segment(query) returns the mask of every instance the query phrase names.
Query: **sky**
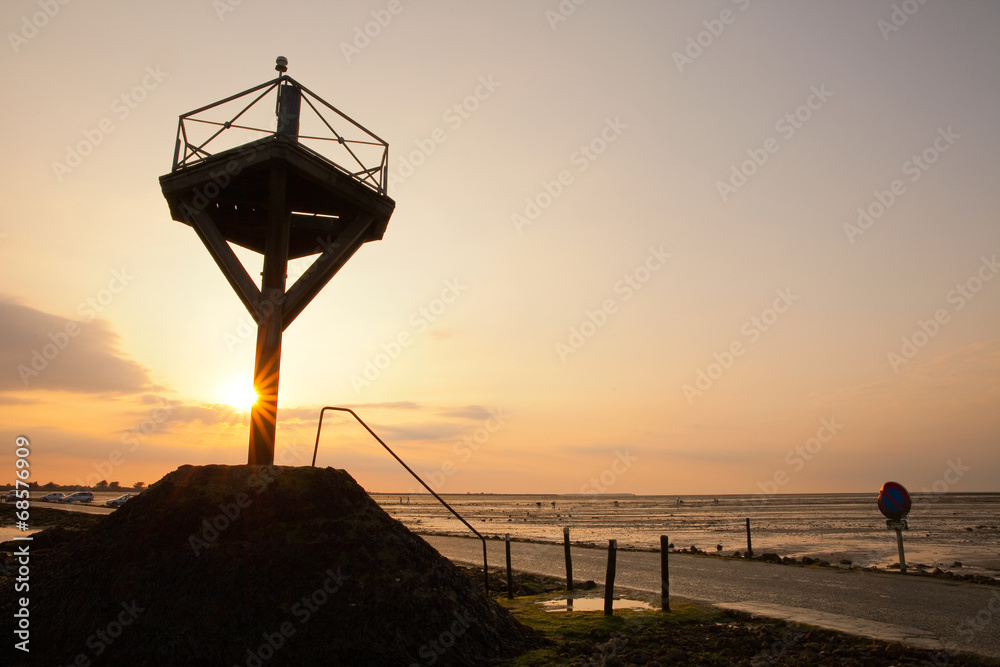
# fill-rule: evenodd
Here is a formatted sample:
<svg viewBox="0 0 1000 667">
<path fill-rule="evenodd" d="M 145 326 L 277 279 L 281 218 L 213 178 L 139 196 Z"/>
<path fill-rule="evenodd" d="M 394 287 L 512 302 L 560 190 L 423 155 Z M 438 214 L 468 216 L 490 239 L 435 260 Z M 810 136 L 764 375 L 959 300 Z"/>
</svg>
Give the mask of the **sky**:
<svg viewBox="0 0 1000 667">
<path fill-rule="evenodd" d="M 171 220 L 157 177 L 170 172 L 179 115 L 274 78 L 274 57 L 287 56 L 291 76 L 389 142 L 390 195 L 397 205 L 383 240 L 365 244 L 284 334 L 276 463 L 309 466 L 321 406 L 350 406 L 439 492 L 702 494 L 873 492 L 890 479 L 916 492 L 1000 492 L 1000 123 L 1000 4 L 988 1 L 603 1 L 599 0 L 298 2 L 184 0 L 172 3 L 7 1 L 1 9 L 3 67 L 11 76 L 3 112 L 0 214 L 0 443 L 0 481 L 14 481 L 14 439 L 29 438 L 31 479 L 40 483 L 153 482 L 182 464 L 245 464 L 248 438 L 247 388 L 251 385 L 255 334 L 250 317 L 191 228 Z M 416 492 L 419 487 L 355 422 L 327 414 L 316 464 L 346 469 L 369 491 Z M 252 277 L 260 271 L 260 256 L 237 248 Z M 289 276 L 301 274 L 310 258 L 291 263 Z"/>
</svg>

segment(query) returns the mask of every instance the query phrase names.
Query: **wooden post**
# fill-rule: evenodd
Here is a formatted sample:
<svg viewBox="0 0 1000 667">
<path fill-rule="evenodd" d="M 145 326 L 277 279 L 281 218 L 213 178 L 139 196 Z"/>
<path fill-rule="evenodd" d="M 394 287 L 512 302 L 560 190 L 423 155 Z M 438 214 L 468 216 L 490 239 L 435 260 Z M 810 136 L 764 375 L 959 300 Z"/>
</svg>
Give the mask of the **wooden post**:
<svg viewBox="0 0 1000 667">
<path fill-rule="evenodd" d="M 661 606 L 663 611 L 670 611 L 669 598 L 669 567 L 668 560 L 669 556 L 668 537 L 667 535 L 660 536 L 661 558 Z"/>
<path fill-rule="evenodd" d="M 748 516 L 746 519 L 746 527 L 747 549 L 747 558 L 753 558 L 753 553 L 751 537 L 750 520 Z"/>
<path fill-rule="evenodd" d="M 508 599 L 514 600 L 513 578 L 512 574 L 511 553 L 511 539 L 509 533 L 505 535 L 506 551 L 506 565 L 507 587 L 507 593 Z"/>
<path fill-rule="evenodd" d="M 564 527 L 564 541 L 565 561 L 566 567 L 567 589 L 569 591 L 573 591 L 574 589 L 571 552 L 570 545 L 569 526 Z"/>
<path fill-rule="evenodd" d="M 273 465 L 275 444 L 276 420 L 282 336 L 284 328 L 282 303 L 285 295 L 290 230 L 289 213 L 286 203 L 286 165 L 282 160 L 272 165 L 269 184 L 268 225 L 264 257 L 260 308 L 257 319 L 258 329 L 254 379 L 254 385 L 258 398 L 251 410 L 251 417 L 248 465 Z"/>
<path fill-rule="evenodd" d="M 613 616 L 614 585 L 616 570 L 616 561 L 617 543 L 615 539 L 610 539 L 609 541 L 607 570 L 605 588 L 604 616 Z"/>
</svg>

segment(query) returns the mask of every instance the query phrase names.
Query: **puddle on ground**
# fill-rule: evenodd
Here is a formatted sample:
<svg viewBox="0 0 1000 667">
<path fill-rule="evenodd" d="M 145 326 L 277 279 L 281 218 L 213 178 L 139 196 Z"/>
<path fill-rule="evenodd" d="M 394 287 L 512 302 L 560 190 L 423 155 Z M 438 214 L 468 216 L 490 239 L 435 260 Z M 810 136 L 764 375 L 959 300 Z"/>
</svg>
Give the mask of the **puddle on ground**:
<svg viewBox="0 0 1000 667">
<path fill-rule="evenodd" d="M 583 598 L 556 599 L 539 603 L 542 608 L 550 612 L 583 611 L 604 611 L 604 598 L 587 597 Z M 612 605 L 615 610 L 628 609 L 644 610 L 653 608 L 653 606 L 645 602 L 637 600 L 615 598 Z"/>
</svg>

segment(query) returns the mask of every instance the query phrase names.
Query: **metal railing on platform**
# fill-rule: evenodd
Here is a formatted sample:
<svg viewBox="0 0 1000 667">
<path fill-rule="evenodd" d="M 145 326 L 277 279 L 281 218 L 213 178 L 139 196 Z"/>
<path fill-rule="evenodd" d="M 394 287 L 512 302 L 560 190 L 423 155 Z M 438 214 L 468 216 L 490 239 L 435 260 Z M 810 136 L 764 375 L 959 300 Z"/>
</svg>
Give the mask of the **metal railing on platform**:
<svg viewBox="0 0 1000 667">
<path fill-rule="evenodd" d="M 347 408 L 330 406 L 321 408 L 317 429 L 317 433 L 312 462 L 312 467 L 315 467 L 324 415 L 329 410 L 350 413 L 395 460 L 401 464 L 406 470 L 413 477 L 436 499 L 481 540 L 483 551 L 483 570 L 485 590 L 489 595 L 488 565 L 487 560 L 487 546 L 485 537 L 470 524 L 453 508 L 421 479 L 353 410 Z"/>
<path fill-rule="evenodd" d="M 243 139 L 264 138 L 281 134 L 281 128 L 269 126 L 275 120 L 269 111 L 262 117 L 251 118 L 250 112 L 263 99 L 273 93 L 279 96 L 282 86 L 293 86 L 299 90 L 303 101 L 302 116 L 295 121 L 304 123 L 305 134 L 297 134 L 295 139 L 319 156 L 353 178 L 382 195 L 387 195 L 388 175 L 388 143 L 288 75 L 282 74 L 277 78 L 181 115 L 179 119 L 172 171 L 190 167 L 215 154 L 236 147 L 246 141 L 226 142 L 224 137 L 236 133 Z"/>
</svg>

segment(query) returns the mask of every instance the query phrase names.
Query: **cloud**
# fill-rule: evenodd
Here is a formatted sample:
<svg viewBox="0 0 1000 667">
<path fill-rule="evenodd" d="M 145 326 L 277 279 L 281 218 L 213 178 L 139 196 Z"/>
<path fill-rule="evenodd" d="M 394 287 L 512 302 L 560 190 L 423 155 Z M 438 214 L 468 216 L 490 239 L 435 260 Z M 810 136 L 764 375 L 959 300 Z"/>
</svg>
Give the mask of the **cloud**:
<svg viewBox="0 0 1000 667">
<path fill-rule="evenodd" d="M 347 404 L 338 407 L 345 407 L 353 410 L 364 409 L 379 409 L 402 410 L 421 409 L 420 405 L 411 401 L 395 401 L 393 402 L 370 403 L 354 404 Z"/>
<path fill-rule="evenodd" d="M 960 348 L 935 356 L 917 356 L 901 367 L 899 372 L 876 379 L 864 384 L 839 388 L 823 399 L 829 401 L 852 402 L 879 406 L 880 409 L 919 405 L 935 410 L 995 406 L 1000 396 L 1000 340 L 987 340 L 967 344 Z"/>
<path fill-rule="evenodd" d="M 391 425 L 379 426 L 376 430 L 383 439 L 395 441 L 435 441 L 455 438 L 464 433 L 465 429 L 458 424 L 436 422 L 435 423 Z"/>
<path fill-rule="evenodd" d="M 493 416 L 489 409 L 479 405 L 469 405 L 462 407 L 443 410 L 439 413 L 444 416 L 470 420 L 483 421 Z"/>
<path fill-rule="evenodd" d="M 19 397 L 0 395 L 0 405 L 30 405 L 35 404 L 38 402 L 33 400 Z"/>
<path fill-rule="evenodd" d="M 127 357 L 120 351 L 120 337 L 103 321 L 80 322 L 49 314 L 4 298 L 0 298 L 0 319 L 3 323 L 0 333 L 0 392 L 43 390 L 91 394 L 136 394 L 150 389 L 152 385 L 147 369 Z"/>
</svg>

